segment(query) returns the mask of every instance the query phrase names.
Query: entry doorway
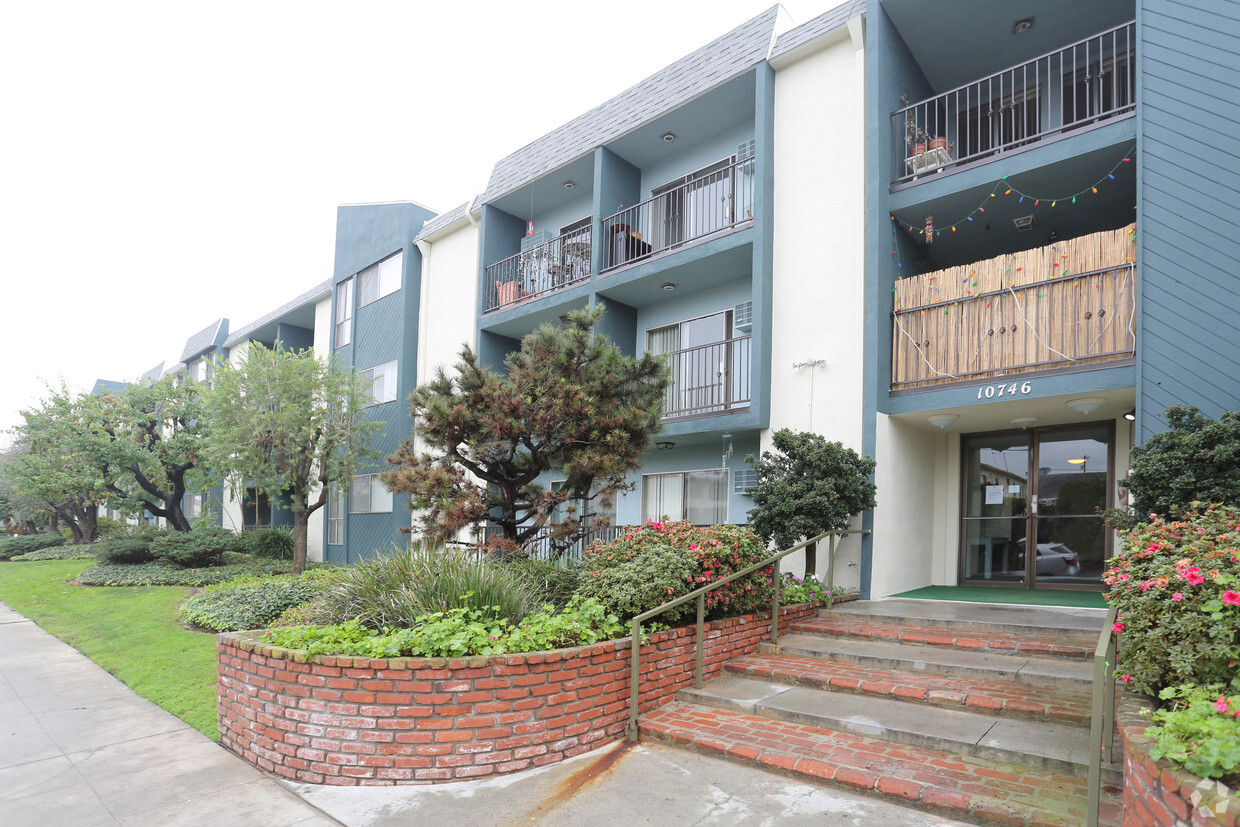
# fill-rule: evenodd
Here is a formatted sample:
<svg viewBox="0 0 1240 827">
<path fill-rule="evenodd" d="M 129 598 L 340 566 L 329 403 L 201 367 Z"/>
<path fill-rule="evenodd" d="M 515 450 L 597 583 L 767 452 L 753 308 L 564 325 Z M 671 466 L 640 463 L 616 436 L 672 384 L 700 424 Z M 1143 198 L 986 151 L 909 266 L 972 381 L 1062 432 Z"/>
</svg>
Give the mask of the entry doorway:
<svg viewBox="0 0 1240 827">
<path fill-rule="evenodd" d="M 1101 575 L 1111 554 L 1112 535 L 1097 512 L 1111 506 L 1114 427 L 1109 423 L 963 436 L 963 484 L 960 577 L 961 585 L 988 585 L 1025 588 L 1102 589 Z"/>
</svg>

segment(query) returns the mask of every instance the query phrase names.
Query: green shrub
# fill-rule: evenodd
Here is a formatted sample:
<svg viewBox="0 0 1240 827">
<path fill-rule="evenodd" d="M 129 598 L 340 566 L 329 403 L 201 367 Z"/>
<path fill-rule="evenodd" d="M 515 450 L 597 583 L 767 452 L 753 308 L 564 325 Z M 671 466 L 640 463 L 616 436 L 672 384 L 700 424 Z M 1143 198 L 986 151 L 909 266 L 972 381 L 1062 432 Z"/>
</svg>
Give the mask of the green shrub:
<svg viewBox="0 0 1240 827">
<path fill-rule="evenodd" d="M 1240 509 L 1214 505 L 1199 513 L 1191 512 L 1181 520 L 1168 522 L 1156 516 L 1123 536 L 1123 550 L 1111 561 L 1112 567 L 1103 573 L 1103 581 L 1111 587 L 1106 599 L 1119 610 L 1115 629 L 1120 635 L 1119 675 L 1125 683 L 1154 696 L 1165 688 L 1185 684 L 1227 683 L 1236 673 L 1240 654 Z"/>
<path fill-rule="evenodd" d="M 90 548 L 79 545 L 63 545 L 55 547 L 47 548 L 12 557 L 12 562 L 29 562 L 51 560 L 78 559 L 90 559 L 95 556 Z"/>
<path fill-rule="evenodd" d="M 264 578 L 243 578 L 208 587 L 204 592 L 190 598 L 181 609 L 181 619 L 197 626 L 219 632 L 265 628 L 287 610 L 317 598 L 324 586 L 312 578 L 276 576 Z"/>
<path fill-rule="evenodd" d="M 107 538 L 126 535 L 128 523 L 112 518 L 105 516 L 98 516 L 96 523 L 96 533 L 98 538 Z"/>
<path fill-rule="evenodd" d="M 782 589 L 780 601 L 781 605 L 789 605 L 817 601 L 830 601 L 831 593 L 812 575 L 807 575 L 804 579 L 796 578 L 791 572 L 783 574 L 781 583 Z"/>
<path fill-rule="evenodd" d="M 327 588 L 320 603 L 334 623 L 358 617 L 365 626 L 377 629 L 389 626 L 406 627 L 412 625 L 418 617 L 463 607 L 493 610 L 502 617 L 516 622 L 538 605 L 533 589 L 518 571 L 496 560 L 445 547 L 420 545 L 402 549 L 393 548 L 377 557 L 343 570 L 340 578 Z"/>
<path fill-rule="evenodd" d="M 583 575 L 579 595 L 596 598 L 602 605 L 624 618 L 630 618 L 758 562 L 766 556 L 765 544 L 751 531 L 736 525 L 720 525 L 698 528 L 687 522 L 650 522 L 607 543 L 597 544 L 584 552 L 582 565 Z M 705 602 L 708 615 L 714 617 L 737 615 L 769 607 L 772 595 L 771 572 L 768 568 L 707 593 Z M 688 616 L 697 611 L 693 600 L 665 612 L 665 620 L 671 621 Z"/>
<path fill-rule="evenodd" d="M 91 586 L 143 586 L 147 585 L 200 587 L 231 580 L 245 575 L 286 573 L 290 566 L 283 561 L 259 560 L 243 563 L 233 563 L 204 568 L 182 568 L 161 560 L 143 564 L 121 565 L 101 563 L 81 573 L 76 580 L 77 584 Z"/>
<path fill-rule="evenodd" d="M 1177 519 L 1189 509 L 1194 501 L 1221 503 L 1240 506 L 1240 411 L 1225 412 L 1218 421 L 1205 417 L 1196 407 L 1175 406 L 1165 412 L 1169 429 L 1154 435 L 1131 451 L 1131 473 L 1118 483 L 1130 491 L 1131 503 L 1136 515 L 1154 514 L 1166 519 Z"/>
<path fill-rule="evenodd" d="M 155 555 L 152 550 L 152 539 L 119 537 L 100 542 L 93 546 L 94 553 L 102 562 L 118 565 L 125 565 L 147 563 L 155 559 Z"/>
<path fill-rule="evenodd" d="M 150 548 L 156 557 L 185 568 L 196 568 L 223 565 L 225 552 L 237 552 L 243 550 L 237 534 L 221 527 L 205 527 L 189 532 L 165 531 L 155 535 Z"/>
<path fill-rule="evenodd" d="M 410 628 L 377 630 L 367 627 L 358 618 L 327 627 L 301 626 L 264 632 L 265 641 L 277 646 L 305 650 L 310 654 L 336 654 L 383 658 L 406 656 L 421 657 L 458 657 L 544 650 L 558 647 L 584 645 L 624 634 L 624 626 L 616 616 L 608 613 L 597 601 L 576 599 L 561 611 L 548 606 L 528 615 L 518 626 L 484 608 L 459 607 L 418 617 Z"/>
<path fill-rule="evenodd" d="M 57 534 L 33 535 L 4 537 L 0 538 L 0 560 L 8 560 L 15 556 L 25 554 L 42 549 L 64 545 L 68 541 L 63 537 Z"/>
<path fill-rule="evenodd" d="M 292 560 L 294 541 L 291 529 L 281 526 L 245 530 L 238 537 L 238 549 L 254 556 L 288 560 Z"/>
<path fill-rule="evenodd" d="M 1170 701 L 1169 705 L 1153 714 L 1152 725 L 1144 733 L 1157 741 L 1149 753 L 1155 760 L 1167 758 L 1194 774 L 1203 778 L 1219 779 L 1232 788 L 1240 786 L 1240 678 L 1235 678 L 1229 688 L 1222 684 L 1170 687 L 1159 693 L 1162 701 Z"/>
<path fill-rule="evenodd" d="M 294 606 L 286 610 L 269 624 L 270 627 L 314 626 L 323 626 L 330 625 L 332 621 L 319 600 L 316 599 Z"/>
</svg>

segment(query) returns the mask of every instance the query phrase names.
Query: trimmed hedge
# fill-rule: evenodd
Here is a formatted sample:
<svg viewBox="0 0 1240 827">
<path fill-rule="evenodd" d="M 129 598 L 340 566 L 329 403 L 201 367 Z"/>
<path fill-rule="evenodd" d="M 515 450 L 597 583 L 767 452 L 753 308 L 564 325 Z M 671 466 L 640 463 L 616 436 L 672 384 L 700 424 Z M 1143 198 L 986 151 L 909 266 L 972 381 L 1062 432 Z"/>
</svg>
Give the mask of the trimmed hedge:
<svg viewBox="0 0 1240 827">
<path fill-rule="evenodd" d="M 25 554 L 47 548 L 63 545 L 67 542 L 66 538 L 56 534 L 38 535 L 14 536 L 0 538 L 0 560 L 8 560 L 15 556 Z"/>
<path fill-rule="evenodd" d="M 203 568 L 180 568 L 163 561 L 131 565 L 119 565 L 102 563 L 81 573 L 76 580 L 78 585 L 99 586 L 137 586 L 150 585 L 200 587 L 223 582 L 243 576 L 259 574 L 277 574 L 287 571 L 289 567 L 284 561 L 264 560 L 252 560 L 245 563 L 235 563 Z"/>
</svg>

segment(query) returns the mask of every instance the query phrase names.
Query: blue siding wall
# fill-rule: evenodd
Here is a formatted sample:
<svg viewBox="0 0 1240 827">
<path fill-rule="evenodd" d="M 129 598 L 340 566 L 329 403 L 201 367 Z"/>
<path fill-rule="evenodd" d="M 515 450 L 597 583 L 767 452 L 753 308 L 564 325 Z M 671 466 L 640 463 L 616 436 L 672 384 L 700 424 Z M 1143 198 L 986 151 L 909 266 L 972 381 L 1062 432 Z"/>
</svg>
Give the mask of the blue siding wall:
<svg viewBox="0 0 1240 827">
<path fill-rule="evenodd" d="M 1240 201 L 1240 110 L 1237 101 L 1240 73 L 1240 8 L 1235 3 L 1164 0 L 1143 0 L 1138 18 L 1139 77 L 1138 206 L 1141 328 L 1138 332 L 1138 425 L 1141 440 L 1166 427 L 1160 416 L 1172 404 L 1195 404 L 1212 417 L 1240 407 L 1240 275 L 1235 264 L 1240 258 L 1237 206 Z"/>
</svg>

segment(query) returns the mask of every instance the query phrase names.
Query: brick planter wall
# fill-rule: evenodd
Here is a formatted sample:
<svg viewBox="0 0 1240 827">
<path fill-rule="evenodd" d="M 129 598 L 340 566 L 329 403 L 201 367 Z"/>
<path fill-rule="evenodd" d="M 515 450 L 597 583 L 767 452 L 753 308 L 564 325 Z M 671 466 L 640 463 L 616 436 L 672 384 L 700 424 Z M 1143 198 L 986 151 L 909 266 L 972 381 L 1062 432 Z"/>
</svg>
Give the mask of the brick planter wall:
<svg viewBox="0 0 1240 827">
<path fill-rule="evenodd" d="M 297 781 L 341 785 L 426 784 L 498 775 L 560 761 L 622 737 L 628 714 L 630 654 L 628 639 L 548 652 L 454 659 L 404 658 L 381 660 L 351 657 L 316 656 L 266 645 L 255 632 L 218 635 L 218 719 L 221 744 L 263 770 Z M 640 678 L 642 712 L 663 703 L 693 681 L 694 628 L 656 632 L 643 647 Z M 728 659 L 753 652 L 770 631 L 769 615 L 756 614 L 710 622 L 705 629 L 704 677 L 716 676 Z M 820 602 L 781 608 L 781 632 L 792 622 L 813 616 Z"/>
<path fill-rule="evenodd" d="M 1142 734 L 1150 722 L 1141 710 L 1151 708 L 1148 703 L 1126 693 L 1117 711 L 1117 721 L 1124 746 L 1123 791 L 1123 827 L 1206 827 L 1211 824 L 1226 827 L 1240 827 L 1240 799 L 1233 790 L 1227 808 L 1221 815 L 1214 808 L 1224 799 L 1217 794 L 1217 785 L 1212 781 L 1207 789 L 1197 787 L 1203 780 L 1165 761 L 1154 761 L 1147 752 L 1155 740 Z M 1199 796 L 1194 804 L 1194 793 Z"/>
</svg>

